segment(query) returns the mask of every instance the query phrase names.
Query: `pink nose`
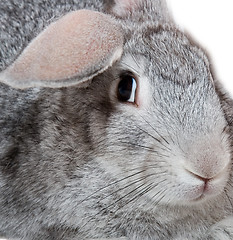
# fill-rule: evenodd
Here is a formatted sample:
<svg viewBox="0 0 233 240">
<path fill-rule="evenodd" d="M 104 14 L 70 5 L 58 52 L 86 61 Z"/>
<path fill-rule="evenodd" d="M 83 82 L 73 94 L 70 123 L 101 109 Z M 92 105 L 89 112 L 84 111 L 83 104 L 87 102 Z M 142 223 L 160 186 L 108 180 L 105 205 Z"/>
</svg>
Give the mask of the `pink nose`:
<svg viewBox="0 0 233 240">
<path fill-rule="evenodd" d="M 187 169 L 186 169 L 190 174 L 199 179 L 203 181 L 205 184 L 209 181 L 215 177 L 209 177 L 211 178 L 200 176 L 200 175 L 193 172 Z"/>
<path fill-rule="evenodd" d="M 201 179 L 205 181 L 209 180 L 214 178 L 226 170 L 230 163 L 231 159 L 228 147 L 221 142 L 219 138 L 213 137 L 213 139 L 205 140 L 207 139 L 200 139 L 191 145 L 187 144 L 187 151 L 186 160 L 184 164 L 184 168 L 192 174 Z"/>
</svg>

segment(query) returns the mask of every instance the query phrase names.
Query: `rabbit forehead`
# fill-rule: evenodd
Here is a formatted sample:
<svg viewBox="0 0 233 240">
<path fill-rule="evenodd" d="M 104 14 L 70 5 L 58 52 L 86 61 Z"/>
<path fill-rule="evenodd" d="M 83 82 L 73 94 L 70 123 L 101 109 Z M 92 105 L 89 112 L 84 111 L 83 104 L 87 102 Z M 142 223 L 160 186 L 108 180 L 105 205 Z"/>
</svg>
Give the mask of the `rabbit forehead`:
<svg viewBox="0 0 233 240">
<path fill-rule="evenodd" d="M 210 84 L 214 88 L 208 60 L 204 52 L 199 47 L 195 45 L 181 32 L 175 29 L 164 29 L 160 27 L 148 25 L 142 29 L 137 30 L 131 35 L 124 48 L 124 53 L 131 56 L 130 64 L 132 65 L 133 71 L 136 69 L 147 76 L 153 81 L 157 79 L 171 81 L 172 84 L 176 84 L 182 86 L 187 86 L 196 82 L 203 84 L 205 83 L 208 88 Z"/>
<path fill-rule="evenodd" d="M 199 74 L 207 74 L 209 62 L 204 52 L 190 40 L 186 35 L 175 28 L 171 27 L 163 27 L 156 25 L 147 24 L 143 24 L 143 26 L 134 32 L 131 36 L 127 44 L 129 49 L 132 53 L 144 55 L 148 62 L 153 63 L 154 67 L 147 70 L 152 70 L 159 75 L 163 75 L 163 77 L 178 82 L 182 84 L 188 84 Z"/>
<path fill-rule="evenodd" d="M 209 67 L 209 63 L 207 57 L 201 49 L 189 41 L 185 35 L 177 30 L 168 31 L 167 29 L 157 28 L 152 28 L 149 25 L 148 31 L 138 32 L 128 41 L 125 47 L 125 55 L 122 60 L 123 66 L 130 66 L 131 71 L 139 75 L 140 84 L 139 88 L 143 86 L 142 94 L 146 101 L 146 107 L 152 110 L 154 120 L 164 124 L 169 127 L 169 125 L 174 134 L 179 134 L 183 127 L 186 126 L 187 135 L 194 132 L 203 131 L 207 133 L 217 128 L 220 133 L 226 124 L 218 97 L 216 93 L 213 81 Z M 183 115 L 183 123 L 180 123 L 180 119 Z M 145 91 L 146 87 L 149 90 Z"/>
</svg>

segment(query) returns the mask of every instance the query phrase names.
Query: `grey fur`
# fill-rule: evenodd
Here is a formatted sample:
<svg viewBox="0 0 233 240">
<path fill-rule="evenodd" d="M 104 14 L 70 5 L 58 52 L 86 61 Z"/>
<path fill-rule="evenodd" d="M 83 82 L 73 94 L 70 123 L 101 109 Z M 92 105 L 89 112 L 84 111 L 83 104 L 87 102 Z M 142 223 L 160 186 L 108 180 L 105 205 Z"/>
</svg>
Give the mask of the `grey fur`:
<svg viewBox="0 0 233 240">
<path fill-rule="evenodd" d="M 111 238 L 126 237 L 130 240 L 164 240 L 171 239 L 210 240 L 233 239 L 233 199 L 231 165 L 226 185 L 217 195 L 195 203 L 190 203 L 182 197 L 186 184 L 178 183 L 180 161 L 182 157 L 187 167 L 197 166 L 207 156 L 206 165 L 210 167 L 220 164 L 230 157 L 232 114 L 232 102 L 211 73 L 210 64 L 206 54 L 183 33 L 178 30 L 167 14 L 167 9 L 162 1 L 144 0 L 144 15 L 141 8 L 126 18 L 115 15 L 125 32 L 126 41 L 122 59 L 105 72 L 94 78 L 91 86 L 81 89 L 77 87 L 56 89 L 36 88 L 25 90 L 16 90 L 2 84 L 0 90 L 0 132 L 0 234 L 8 239 L 41 240 L 59 240 Z M 86 8 L 113 14 L 114 1 L 82 1 L 2 0 L 0 4 L 0 47 L 0 69 L 2 70 L 12 63 L 28 43 L 48 24 L 71 10 Z M 139 77 L 141 87 L 145 86 L 147 95 L 141 96 L 142 105 L 138 107 L 118 102 L 115 95 L 115 88 L 121 72 L 129 69 Z M 208 173 L 213 175 L 216 169 L 212 168 Z"/>
</svg>

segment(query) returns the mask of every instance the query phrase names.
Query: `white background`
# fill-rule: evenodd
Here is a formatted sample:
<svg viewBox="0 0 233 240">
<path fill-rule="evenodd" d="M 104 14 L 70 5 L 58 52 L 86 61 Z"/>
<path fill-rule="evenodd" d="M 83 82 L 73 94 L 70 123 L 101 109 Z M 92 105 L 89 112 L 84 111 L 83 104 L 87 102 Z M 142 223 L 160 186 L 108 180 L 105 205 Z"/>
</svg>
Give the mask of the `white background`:
<svg viewBox="0 0 233 240">
<path fill-rule="evenodd" d="M 233 0 L 167 0 L 171 11 L 176 21 L 180 27 L 190 33 L 197 42 L 206 49 L 210 56 L 216 73 L 216 77 L 222 82 L 227 90 L 230 91 L 233 97 L 233 76 L 232 72 L 233 68 Z"/>
<path fill-rule="evenodd" d="M 226 89 L 231 92 L 232 97 L 233 95 L 233 74 L 232 76 L 233 65 L 233 0 L 168 0 L 169 5 L 175 19 L 181 28 L 187 30 L 209 53 L 213 61 L 217 78 L 223 82 Z"/>
</svg>

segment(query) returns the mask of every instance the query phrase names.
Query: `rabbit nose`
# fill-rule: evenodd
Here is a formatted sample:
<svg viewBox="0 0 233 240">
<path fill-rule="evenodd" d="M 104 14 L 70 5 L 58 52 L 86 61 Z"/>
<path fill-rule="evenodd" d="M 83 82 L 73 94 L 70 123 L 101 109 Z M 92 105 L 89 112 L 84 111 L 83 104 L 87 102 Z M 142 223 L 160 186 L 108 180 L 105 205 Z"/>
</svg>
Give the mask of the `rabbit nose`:
<svg viewBox="0 0 233 240">
<path fill-rule="evenodd" d="M 185 170 L 195 177 L 196 178 L 197 178 L 204 182 L 205 184 L 209 181 L 215 177 L 211 177 L 207 178 L 209 177 L 204 177 L 196 173 L 194 173 L 194 172 L 187 169 L 185 169 Z"/>
<path fill-rule="evenodd" d="M 225 172 L 229 165 L 231 161 L 230 151 L 229 153 L 228 145 L 223 143 L 217 136 L 213 136 L 213 138 L 203 139 L 198 139 L 198 141 L 191 143 L 193 144 L 188 144 L 186 153 L 186 157 L 182 166 L 191 173 L 201 178 L 206 180 L 208 179 L 212 179 L 224 172 Z"/>
<path fill-rule="evenodd" d="M 212 156 L 213 158 L 208 159 L 204 158 L 196 162 L 195 161 L 191 172 L 200 178 L 205 179 L 212 179 L 219 175 L 223 172 L 225 172 L 228 167 L 230 162 L 230 158 L 225 158 L 221 156 Z"/>
<path fill-rule="evenodd" d="M 222 175 L 223 175 L 228 171 L 229 165 L 229 163 L 221 167 L 223 168 L 216 168 L 216 166 L 208 166 L 208 163 L 207 166 L 201 167 L 199 169 L 197 168 L 194 169 L 185 167 L 185 170 L 195 177 L 203 181 L 205 184 L 211 180 L 215 179 Z"/>
</svg>

